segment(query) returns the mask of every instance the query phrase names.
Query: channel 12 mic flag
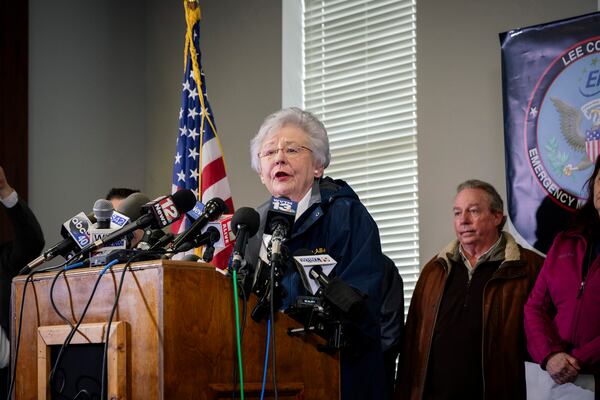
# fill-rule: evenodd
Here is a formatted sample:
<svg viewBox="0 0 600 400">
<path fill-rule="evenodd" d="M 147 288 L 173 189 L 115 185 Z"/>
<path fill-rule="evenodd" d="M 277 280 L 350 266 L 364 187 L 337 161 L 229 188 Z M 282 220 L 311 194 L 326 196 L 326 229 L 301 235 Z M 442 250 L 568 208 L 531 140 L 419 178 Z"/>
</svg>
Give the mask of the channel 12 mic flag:
<svg viewBox="0 0 600 400">
<path fill-rule="evenodd" d="M 513 30 L 500 34 L 502 62 L 503 97 L 508 210 L 512 223 L 520 235 L 531 245 L 546 254 L 557 232 L 567 228 L 573 213 L 587 201 L 586 182 L 591 175 L 600 147 L 600 12 L 586 15 L 530 27 Z"/>
<path fill-rule="evenodd" d="M 185 61 L 182 88 L 181 107 L 179 111 L 179 131 L 177 137 L 172 183 L 172 193 L 185 188 L 192 190 L 203 203 L 215 197 L 223 199 L 229 208 L 229 212 L 233 214 L 234 209 L 221 146 L 218 137 L 214 117 L 206 93 L 205 76 L 202 70 L 199 44 L 200 40 L 200 8 L 195 1 L 184 0 L 184 4 L 187 28 L 186 32 L 184 57 Z M 224 249 L 216 249 L 212 262 L 216 267 L 221 269 L 226 268 L 232 250 L 231 246 Z M 183 232 L 190 226 L 190 222 L 186 216 L 172 229 L 176 233 Z"/>
</svg>

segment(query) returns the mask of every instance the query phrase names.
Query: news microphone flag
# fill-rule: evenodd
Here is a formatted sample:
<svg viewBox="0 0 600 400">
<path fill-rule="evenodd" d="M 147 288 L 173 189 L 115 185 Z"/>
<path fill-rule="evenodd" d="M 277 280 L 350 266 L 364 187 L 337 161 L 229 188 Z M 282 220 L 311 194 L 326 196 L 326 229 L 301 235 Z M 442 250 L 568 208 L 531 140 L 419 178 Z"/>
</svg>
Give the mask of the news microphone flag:
<svg viewBox="0 0 600 400">
<path fill-rule="evenodd" d="M 172 193 L 182 189 L 190 189 L 204 203 L 215 197 L 223 199 L 227 205 L 230 213 L 234 213 L 234 207 L 226 171 L 222 148 L 218 138 L 213 114 L 206 93 L 205 76 L 202 70 L 199 44 L 200 40 L 200 24 L 201 14 L 197 2 L 184 1 L 187 28 L 185 40 L 184 60 L 185 60 L 182 88 L 182 99 L 179 114 L 179 130 L 177 138 L 172 181 Z M 212 263 L 221 270 L 226 268 L 232 250 L 232 246 L 216 250 Z M 186 217 L 173 225 L 173 233 L 180 233 L 188 229 L 191 224 L 190 218 Z"/>
</svg>

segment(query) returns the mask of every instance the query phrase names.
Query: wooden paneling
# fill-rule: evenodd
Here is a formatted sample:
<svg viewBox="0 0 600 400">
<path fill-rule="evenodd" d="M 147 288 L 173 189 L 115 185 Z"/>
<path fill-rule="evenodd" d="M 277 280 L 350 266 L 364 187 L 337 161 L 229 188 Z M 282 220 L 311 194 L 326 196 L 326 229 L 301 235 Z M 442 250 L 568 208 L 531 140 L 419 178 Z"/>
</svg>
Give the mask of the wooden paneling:
<svg viewBox="0 0 600 400">
<path fill-rule="evenodd" d="M 131 379 L 131 399 L 212 399 L 228 397 L 231 393 L 236 358 L 232 283 L 211 267 L 189 262 L 155 261 L 137 264 L 126 274 L 115 320 L 127 322 L 130 328 L 128 375 Z M 315 344 L 321 340 L 313 336 L 303 338 L 287 336 L 287 329 L 299 325 L 281 313 L 276 322 L 278 384 L 282 398 L 307 399 L 339 399 L 339 357 L 318 352 Z M 53 274 L 44 274 L 35 278 L 33 286 L 27 289 L 21 336 L 22 345 L 18 357 L 16 399 L 35 399 L 37 392 L 37 360 L 35 352 L 25 343 L 35 343 L 38 326 L 65 325 L 51 307 L 49 300 L 49 292 Z M 59 310 L 70 319 L 80 315 L 100 270 L 95 268 L 69 272 L 58 280 L 54 292 L 54 298 Z M 258 395 L 262 378 L 266 340 L 266 323 L 256 323 L 248 318 L 243 339 L 244 379 L 250 399 Z M 84 323 L 106 322 L 111 310 L 122 269 L 116 266 L 103 277 L 85 318 Z M 12 330 L 15 337 L 23 287 L 25 277 L 17 277 L 13 282 L 13 305 Z M 249 311 L 255 302 L 253 297 L 247 306 Z"/>
</svg>

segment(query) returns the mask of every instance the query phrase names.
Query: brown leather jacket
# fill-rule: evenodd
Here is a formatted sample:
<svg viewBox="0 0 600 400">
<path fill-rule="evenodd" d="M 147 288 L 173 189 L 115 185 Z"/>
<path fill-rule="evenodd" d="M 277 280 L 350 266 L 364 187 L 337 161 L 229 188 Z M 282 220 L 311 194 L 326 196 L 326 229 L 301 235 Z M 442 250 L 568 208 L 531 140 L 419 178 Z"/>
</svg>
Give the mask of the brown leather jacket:
<svg viewBox="0 0 600 400">
<path fill-rule="evenodd" d="M 503 262 L 488 282 L 484 290 L 482 358 L 485 399 L 526 399 L 524 362 L 527 357 L 524 335 L 523 320 L 523 307 L 543 262 L 543 258 L 532 251 L 524 249 L 507 233 L 503 232 L 506 239 Z M 415 400 L 423 398 L 431 342 L 440 303 L 451 263 L 449 258 L 454 258 L 458 250 L 458 241 L 454 240 L 435 257 L 426 264 L 421 273 L 414 291 L 407 318 L 396 396 L 397 399 Z"/>
</svg>

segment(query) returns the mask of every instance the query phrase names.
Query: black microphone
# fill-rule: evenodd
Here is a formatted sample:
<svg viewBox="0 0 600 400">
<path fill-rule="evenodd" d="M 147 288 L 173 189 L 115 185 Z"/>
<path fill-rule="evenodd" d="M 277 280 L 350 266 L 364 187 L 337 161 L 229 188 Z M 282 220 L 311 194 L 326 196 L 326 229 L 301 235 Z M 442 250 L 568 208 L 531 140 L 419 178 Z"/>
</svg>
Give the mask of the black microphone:
<svg viewBox="0 0 600 400">
<path fill-rule="evenodd" d="M 296 267 L 301 277 L 303 284 L 308 291 L 312 290 L 308 281 L 309 278 L 317 282 L 319 289 L 316 294 L 324 299 L 340 311 L 347 318 L 354 321 L 359 321 L 366 317 L 368 311 L 366 298 L 367 296 L 338 277 L 329 278 L 323 271 L 323 265 L 331 265 L 336 263 L 335 259 L 327 254 L 314 254 L 310 251 L 306 249 L 299 249 L 294 252 L 294 259 Z M 305 272 L 309 267 L 308 277 Z"/>
<path fill-rule="evenodd" d="M 223 200 L 216 197 L 207 202 L 202 213 L 194 222 L 190 227 L 190 228 L 176 237 L 171 246 L 173 250 L 179 252 L 182 245 L 191 240 L 210 222 L 220 217 L 224 213 L 228 212 L 227 206 Z M 189 208 L 192 209 L 193 205 Z"/>
<path fill-rule="evenodd" d="M 259 228 L 260 224 L 260 217 L 257 211 L 252 208 L 246 207 L 242 207 L 235 212 L 231 221 L 232 229 L 236 237 L 233 252 L 232 266 L 237 271 L 241 265 L 244 255 L 246 245 L 249 238 L 255 235 Z"/>
<path fill-rule="evenodd" d="M 185 242 L 178 247 L 177 252 L 185 252 L 197 247 L 204 246 L 211 246 L 215 243 L 219 241 L 221 237 L 219 230 L 213 226 L 209 226 L 205 232 L 197 236 L 191 240 Z"/>
<path fill-rule="evenodd" d="M 96 221 L 93 216 L 89 217 L 82 211 L 76 215 L 68 219 L 61 227 L 61 235 L 64 239 L 53 246 L 44 252 L 38 257 L 27 264 L 18 274 L 26 274 L 30 273 L 32 269 L 44 263 L 53 259 L 58 256 L 67 257 L 68 254 L 86 246 L 91 243 L 89 232 L 90 228 Z"/>
<path fill-rule="evenodd" d="M 329 286 L 330 285 L 330 281 L 328 277 L 324 274 L 321 266 L 318 265 L 313 267 L 310 269 L 309 274 L 310 277 L 318 282 L 321 288 L 324 288 Z"/>
<path fill-rule="evenodd" d="M 173 240 L 175 236 L 172 232 L 168 232 L 157 241 L 157 242 L 150 246 L 151 247 L 147 250 L 151 250 L 164 251 L 164 248 Z"/>
<path fill-rule="evenodd" d="M 318 282 L 323 298 L 329 302 L 340 311 L 344 316 L 353 321 L 357 322 L 366 318 L 368 312 L 367 299 L 366 294 L 351 286 L 339 278 L 335 277 L 331 279 L 323 273 L 321 265 L 315 265 L 309 272 L 309 276 Z"/>
<path fill-rule="evenodd" d="M 283 241 L 291 236 L 291 229 L 294 223 L 297 209 L 297 203 L 289 199 L 272 197 L 269 209 L 268 208 L 265 226 L 265 234 L 271 234 L 271 261 L 279 262 L 281 257 L 281 245 Z"/>
<path fill-rule="evenodd" d="M 127 225 L 115 232 L 98 240 L 80 250 L 79 254 L 87 254 L 127 235 L 138 229 L 143 229 L 150 227 L 157 229 L 165 227 L 178 219 L 184 214 L 193 208 L 196 202 L 196 198 L 192 191 L 184 189 L 176 192 L 171 196 L 162 196 L 143 206 L 141 212 L 143 215 L 133 222 Z"/>
<path fill-rule="evenodd" d="M 149 250 L 153 246 L 164 236 L 165 236 L 165 232 L 161 229 L 145 229 L 144 234 L 135 248 L 141 250 Z"/>
</svg>

